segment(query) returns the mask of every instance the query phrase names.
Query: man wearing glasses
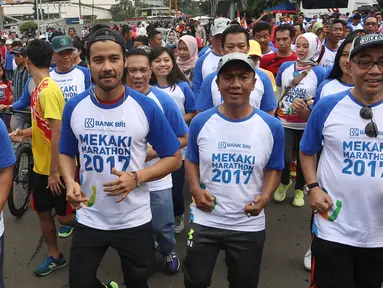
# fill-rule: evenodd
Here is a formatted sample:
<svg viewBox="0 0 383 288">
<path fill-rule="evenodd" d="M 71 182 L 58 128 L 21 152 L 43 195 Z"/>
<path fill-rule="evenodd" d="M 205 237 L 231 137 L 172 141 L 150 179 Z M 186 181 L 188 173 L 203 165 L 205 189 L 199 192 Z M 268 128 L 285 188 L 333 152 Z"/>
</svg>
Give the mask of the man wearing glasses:
<svg viewBox="0 0 383 288">
<path fill-rule="evenodd" d="M 301 142 L 301 164 L 306 182 L 305 192 L 309 197 L 314 214 L 312 253 L 312 287 L 381 287 L 383 280 L 383 187 L 382 183 L 383 171 L 383 35 L 374 34 L 356 37 L 352 45 L 348 67 L 355 87 L 350 90 L 321 99 L 312 112 Z M 318 167 L 316 154 L 322 150 Z"/>
<path fill-rule="evenodd" d="M 377 32 L 378 26 L 378 19 L 374 16 L 370 16 L 366 18 L 363 29 L 365 30 L 367 34 L 373 34 Z"/>
</svg>

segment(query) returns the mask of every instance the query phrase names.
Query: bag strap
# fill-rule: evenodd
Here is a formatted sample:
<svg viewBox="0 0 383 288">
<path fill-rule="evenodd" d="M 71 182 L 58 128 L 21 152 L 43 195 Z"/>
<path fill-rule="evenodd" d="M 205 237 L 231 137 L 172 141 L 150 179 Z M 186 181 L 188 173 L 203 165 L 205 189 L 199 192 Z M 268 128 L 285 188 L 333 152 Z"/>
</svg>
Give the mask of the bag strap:
<svg viewBox="0 0 383 288">
<path fill-rule="evenodd" d="M 275 116 L 277 116 L 277 112 L 280 104 L 288 94 L 292 88 L 296 87 L 308 74 L 311 70 L 313 68 L 308 68 L 310 69 L 305 70 L 294 78 L 291 82 L 289 86 L 287 86 L 284 92 L 278 102 L 277 108 L 275 111 Z"/>
<path fill-rule="evenodd" d="M 326 49 L 324 44 L 323 46 L 322 44 L 321 52 L 317 62 L 319 64 L 323 57 Z"/>
</svg>

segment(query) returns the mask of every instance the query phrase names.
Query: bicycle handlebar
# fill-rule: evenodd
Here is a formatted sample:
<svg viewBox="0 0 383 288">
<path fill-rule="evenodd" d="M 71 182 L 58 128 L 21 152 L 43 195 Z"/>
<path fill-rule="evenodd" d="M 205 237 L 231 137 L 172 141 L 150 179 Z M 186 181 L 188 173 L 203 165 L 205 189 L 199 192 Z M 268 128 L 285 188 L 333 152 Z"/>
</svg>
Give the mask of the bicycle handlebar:
<svg viewBox="0 0 383 288">
<path fill-rule="evenodd" d="M 0 110 L 0 114 L 5 114 L 10 115 L 19 114 L 30 115 L 31 113 L 30 111 L 20 110 L 15 110 L 7 108 L 6 109 Z"/>
</svg>

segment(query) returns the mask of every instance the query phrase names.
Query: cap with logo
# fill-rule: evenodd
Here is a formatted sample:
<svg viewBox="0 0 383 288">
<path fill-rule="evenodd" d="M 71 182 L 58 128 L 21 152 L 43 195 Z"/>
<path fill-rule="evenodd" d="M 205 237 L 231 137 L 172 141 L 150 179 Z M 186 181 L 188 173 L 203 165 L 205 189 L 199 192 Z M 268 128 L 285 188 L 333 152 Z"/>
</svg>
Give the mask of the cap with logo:
<svg viewBox="0 0 383 288">
<path fill-rule="evenodd" d="M 27 49 L 24 47 L 18 47 L 18 48 L 12 51 L 11 50 L 11 54 L 17 54 L 26 55 Z"/>
<path fill-rule="evenodd" d="M 60 35 L 62 36 L 57 36 L 52 39 L 52 43 L 51 43 L 53 51 L 56 52 L 60 52 L 66 50 L 75 50 L 75 49 L 73 45 L 73 41 L 71 37 L 64 35 Z"/>
<path fill-rule="evenodd" d="M 222 72 L 223 68 L 229 64 L 233 64 L 235 62 L 241 62 L 247 64 L 256 74 L 256 68 L 254 64 L 254 62 L 250 56 L 246 54 L 237 52 L 227 54 L 222 57 L 218 63 L 217 74 L 221 74 L 219 73 Z"/>
<path fill-rule="evenodd" d="M 250 49 L 248 55 L 251 56 L 257 56 L 262 57 L 262 54 L 260 44 L 255 40 L 251 40 L 249 41 L 250 45 Z"/>
<path fill-rule="evenodd" d="M 353 42 L 351 47 L 349 59 L 351 59 L 359 52 L 367 48 L 379 46 L 383 46 L 383 34 L 366 34 L 368 35 L 359 36 L 355 38 Z"/>
<path fill-rule="evenodd" d="M 93 43 L 100 41 L 112 41 L 118 44 L 122 47 L 123 53 L 125 56 L 126 52 L 125 43 L 123 38 L 121 34 L 115 31 L 108 28 L 103 28 L 99 30 L 98 30 L 91 35 L 88 40 L 87 45 L 87 50 L 90 51 L 90 48 Z"/>
<path fill-rule="evenodd" d="M 214 21 L 212 28 L 212 36 L 217 36 L 215 35 L 221 34 L 224 32 L 227 27 L 229 27 L 231 22 L 230 19 L 226 18 L 216 18 Z"/>
</svg>

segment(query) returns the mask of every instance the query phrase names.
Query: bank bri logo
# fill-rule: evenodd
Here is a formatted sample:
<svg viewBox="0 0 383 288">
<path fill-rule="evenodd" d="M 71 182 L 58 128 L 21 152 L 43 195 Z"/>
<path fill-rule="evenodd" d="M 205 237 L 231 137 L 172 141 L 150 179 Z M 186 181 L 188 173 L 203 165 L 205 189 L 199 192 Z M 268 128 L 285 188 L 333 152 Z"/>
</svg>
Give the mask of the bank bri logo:
<svg viewBox="0 0 383 288">
<path fill-rule="evenodd" d="M 226 149 L 226 142 L 218 142 L 218 149 Z"/>
<path fill-rule="evenodd" d="M 350 132 L 349 135 L 353 137 L 354 135 L 354 137 L 359 136 L 359 129 L 357 128 L 350 128 Z"/>
<path fill-rule="evenodd" d="M 85 118 L 85 128 L 94 128 L 94 118 Z"/>
</svg>

